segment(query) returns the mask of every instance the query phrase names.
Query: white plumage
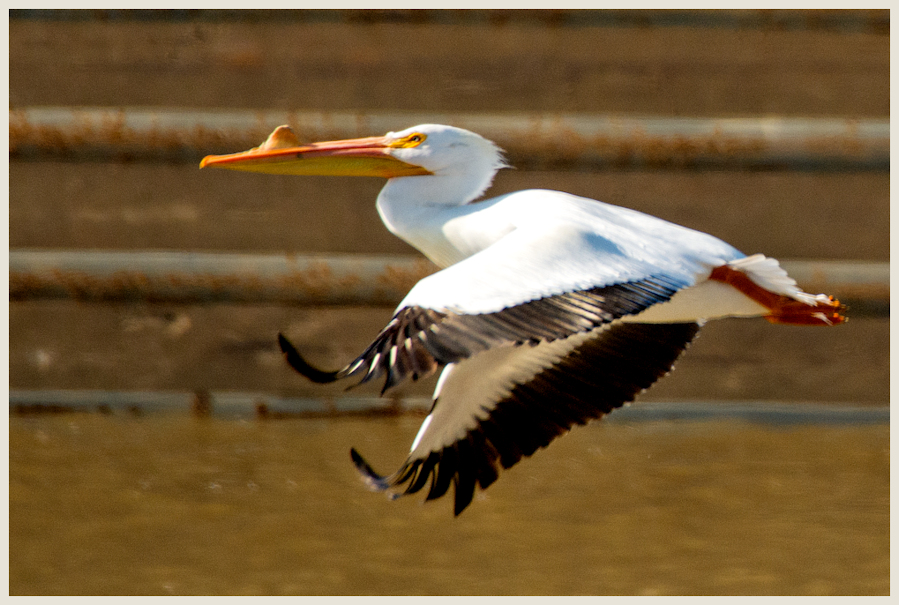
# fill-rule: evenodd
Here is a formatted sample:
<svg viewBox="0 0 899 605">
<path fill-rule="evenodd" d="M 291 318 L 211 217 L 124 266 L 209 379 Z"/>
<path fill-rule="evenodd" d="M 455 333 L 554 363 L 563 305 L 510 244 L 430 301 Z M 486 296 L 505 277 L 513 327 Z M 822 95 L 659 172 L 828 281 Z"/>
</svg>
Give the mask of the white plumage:
<svg viewBox="0 0 899 605">
<path fill-rule="evenodd" d="M 442 270 L 420 281 L 400 304 L 393 319 L 365 352 L 339 372 L 324 372 L 311 367 L 282 335 L 278 338 L 291 366 L 314 381 L 326 382 L 355 375 L 362 383 L 386 375 L 384 390 L 408 378 L 419 379 L 443 367 L 431 412 L 424 422 L 401 469 L 387 478 L 376 474 L 353 449 L 353 458 L 370 487 L 409 494 L 429 484 L 428 499 L 440 497 L 454 485 L 456 515 L 470 503 L 476 484 L 484 489 L 496 479 L 500 467 L 507 468 L 573 426 L 599 417 L 628 402 L 668 371 L 706 320 L 729 316 L 763 316 L 774 322 L 832 326 L 843 321 L 839 304 L 827 296 L 804 294 L 774 260 L 757 254 L 749 257 L 715 237 L 635 211 L 556 191 L 528 190 L 476 202 L 505 163 L 497 146 L 476 134 L 449 126 L 422 125 L 380 137 L 299 146 L 290 130 L 282 126 L 259 148 L 239 154 L 206 157 L 201 165 L 292 174 L 378 175 L 389 178 L 376 203 L 385 226 L 434 261 Z"/>
</svg>

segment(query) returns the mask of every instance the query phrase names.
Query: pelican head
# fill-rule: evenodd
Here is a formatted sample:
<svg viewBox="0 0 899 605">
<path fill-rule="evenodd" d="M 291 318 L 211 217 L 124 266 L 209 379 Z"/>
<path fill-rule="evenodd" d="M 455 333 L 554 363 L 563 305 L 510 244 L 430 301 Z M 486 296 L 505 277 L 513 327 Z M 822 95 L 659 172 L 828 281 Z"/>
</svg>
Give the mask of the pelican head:
<svg viewBox="0 0 899 605">
<path fill-rule="evenodd" d="M 397 159 L 426 169 L 430 174 L 441 176 L 471 175 L 478 172 L 489 172 L 491 176 L 506 165 L 499 147 L 492 142 L 477 134 L 460 128 L 434 124 L 425 124 L 412 127 L 399 132 L 388 133 L 385 137 L 395 142 L 392 154 Z"/>
<path fill-rule="evenodd" d="M 279 126 L 262 145 L 245 152 L 205 157 L 199 166 L 275 174 L 348 176 L 376 176 L 391 179 L 388 188 L 410 193 L 414 190 L 425 197 L 424 201 L 444 205 L 459 205 L 471 201 L 486 190 L 498 170 L 507 166 L 497 145 L 477 134 L 460 128 L 434 124 L 422 124 L 397 132 L 390 132 L 383 136 L 323 142 L 302 145 L 289 126 Z M 431 178 L 425 188 L 421 182 L 413 184 L 396 182 L 414 176 Z"/>
</svg>

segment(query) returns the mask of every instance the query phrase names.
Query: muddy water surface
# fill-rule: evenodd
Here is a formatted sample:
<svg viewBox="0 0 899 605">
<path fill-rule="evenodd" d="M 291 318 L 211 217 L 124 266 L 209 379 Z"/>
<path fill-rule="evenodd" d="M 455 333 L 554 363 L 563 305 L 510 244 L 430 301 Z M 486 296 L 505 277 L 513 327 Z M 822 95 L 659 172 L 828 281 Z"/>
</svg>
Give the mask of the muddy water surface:
<svg viewBox="0 0 899 605">
<path fill-rule="evenodd" d="M 731 421 L 605 422 L 581 428 L 509 471 L 456 520 L 449 500 L 422 504 L 417 496 L 391 502 L 362 488 L 349 461 L 348 447 L 357 445 L 379 471 L 393 471 L 421 421 L 413 415 L 376 419 L 246 421 L 159 414 L 142 417 L 69 414 L 54 416 L 10 418 L 10 593 L 17 594 L 888 594 L 889 585 L 889 425 L 778 425 Z"/>
</svg>

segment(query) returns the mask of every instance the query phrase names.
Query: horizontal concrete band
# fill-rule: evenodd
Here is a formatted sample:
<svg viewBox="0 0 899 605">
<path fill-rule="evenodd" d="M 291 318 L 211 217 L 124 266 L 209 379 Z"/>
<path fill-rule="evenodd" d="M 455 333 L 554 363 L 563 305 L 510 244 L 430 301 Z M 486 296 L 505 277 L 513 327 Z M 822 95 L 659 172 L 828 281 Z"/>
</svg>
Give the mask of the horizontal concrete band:
<svg viewBox="0 0 899 605">
<path fill-rule="evenodd" d="M 10 109 L 10 159 L 69 159 L 114 161 L 155 160 L 198 162 L 204 155 L 241 151 L 259 145 L 275 127 L 284 124 L 292 126 L 303 143 L 381 134 L 422 123 L 444 123 L 472 130 L 498 143 L 505 150 L 512 165 L 530 169 L 625 168 L 702 168 L 824 170 L 889 170 L 889 119 L 806 118 L 778 117 L 710 118 L 573 114 L 503 113 L 402 113 L 253 110 L 223 110 L 203 111 L 173 108 L 33 107 Z"/>
<path fill-rule="evenodd" d="M 279 255 L 150 251 L 126 252 L 43 250 L 11 250 L 10 255 L 10 300 L 49 299 L 70 299 L 86 301 L 135 301 L 201 303 L 227 302 L 242 303 L 396 305 L 418 280 L 435 271 L 436 267 L 424 258 L 411 256 L 315 255 Z"/>
<path fill-rule="evenodd" d="M 436 267 L 424 258 L 412 256 L 315 255 L 280 255 L 152 251 L 10 250 L 10 300 L 69 299 L 88 301 L 136 301 L 190 303 L 232 302 L 237 303 L 396 305 L 417 281 L 435 271 Z M 806 291 L 833 295 L 867 315 L 889 315 L 889 263 L 807 260 L 787 260 L 780 263 Z"/>
<path fill-rule="evenodd" d="M 195 416 L 279 418 L 357 414 L 379 415 L 412 412 L 427 413 L 431 401 L 425 398 L 389 399 L 370 397 L 309 398 L 281 397 L 263 393 L 216 392 L 118 391 L 80 390 L 11 390 L 10 395 L 10 412 L 19 415 L 81 412 L 141 414 L 164 411 L 190 413 Z M 737 419 L 778 424 L 860 424 L 889 423 L 889 406 L 860 406 L 841 404 L 759 402 L 646 402 L 616 410 L 604 422 Z"/>
</svg>

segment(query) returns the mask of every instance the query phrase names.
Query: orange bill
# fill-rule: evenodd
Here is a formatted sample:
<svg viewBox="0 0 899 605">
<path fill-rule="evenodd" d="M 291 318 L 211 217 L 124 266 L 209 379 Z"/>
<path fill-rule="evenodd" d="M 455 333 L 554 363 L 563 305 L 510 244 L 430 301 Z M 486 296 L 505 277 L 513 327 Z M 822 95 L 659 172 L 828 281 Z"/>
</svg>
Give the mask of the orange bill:
<svg viewBox="0 0 899 605">
<path fill-rule="evenodd" d="M 374 137 L 323 142 L 302 146 L 289 126 L 279 126 L 262 145 L 248 151 L 232 154 L 207 156 L 200 162 L 200 168 L 208 167 L 274 174 L 296 175 L 349 176 L 373 176 L 387 178 L 432 174 L 424 168 L 399 160 L 392 155 L 393 141 L 385 137 Z"/>
</svg>

